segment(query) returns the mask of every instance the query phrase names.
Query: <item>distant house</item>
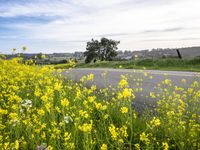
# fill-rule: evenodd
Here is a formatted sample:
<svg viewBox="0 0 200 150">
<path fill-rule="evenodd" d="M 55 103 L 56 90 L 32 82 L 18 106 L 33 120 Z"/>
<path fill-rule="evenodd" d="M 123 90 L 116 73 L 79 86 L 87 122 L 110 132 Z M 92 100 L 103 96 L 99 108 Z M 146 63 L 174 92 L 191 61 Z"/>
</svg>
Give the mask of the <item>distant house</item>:
<svg viewBox="0 0 200 150">
<path fill-rule="evenodd" d="M 84 53 L 82 52 L 74 52 L 73 54 L 73 58 L 77 60 L 83 60 L 84 58 Z"/>
<path fill-rule="evenodd" d="M 190 47 L 186 48 L 183 48 L 179 49 L 182 57 L 186 59 L 190 59 L 200 57 L 200 47 Z"/>
<path fill-rule="evenodd" d="M 118 51 L 117 52 L 117 56 L 113 59 L 116 60 L 131 60 L 133 56 L 133 55 L 132 51 L 127 51 L 127 50 L 123 52 L 124 51 L 120 50 Z"/>
<path fill-rule="evenodd" d="M 158 49 L 146 50 L 128 51 L 118 51 L 118 55 L 115 58 L 115 60 L 123 60 L 140 59 L 150 59 L 167 58 L 178 58 L 177 47 L 176 49 L 174 48 L 170 49 L 170 48 L 163 49 L 161 48 L 156 48 Z M 191 59 L 195 58 L 200 57 L 200 47 L 190 47 L 186 48 L 178 48 L 180 53 L 182 57 L 182 58 L 187 59 Z"/>
<path fill-rule="evenodd" d="M 67 62 L 67 60 L 72 57 L 72 54 L 71 53 L 53 53 L 53 54 L 46 54 L 46 58 L 44 59 L 44 60 L 47 62 L 47 60 L 45 60 L 45 59 L 48 59 L 48 62 L 51 63 L 55 64 L 55 63 L 64 63 L 64 62 Z"/>
</svg>

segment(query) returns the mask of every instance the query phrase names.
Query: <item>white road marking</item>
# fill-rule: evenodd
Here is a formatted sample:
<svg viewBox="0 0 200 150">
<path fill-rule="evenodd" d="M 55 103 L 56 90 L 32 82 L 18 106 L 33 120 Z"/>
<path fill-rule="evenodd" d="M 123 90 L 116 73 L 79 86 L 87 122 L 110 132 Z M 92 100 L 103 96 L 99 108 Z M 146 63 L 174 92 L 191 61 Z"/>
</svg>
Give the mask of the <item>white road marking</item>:
<svg viewBox="0 0 200 150">
<path fill-rule="evenodd" d="M 200 73 L 194 72 L 190 72 L 174 71 L 169 71 L 153 70 L 144 70 L 128 69 L 118 69 L 102 68 L 78 68 L 74 70 L 80 70 L 95 71 L 101 71 L 105 72 L 109 71 L 107 72 L 112 71 L 116 72 L 131 73 L 141 73 L 141 74 L 146 72 L 146 73 L 154 75 L 158 75 L 171 76 L 189 77 L 200 77 Z"/>
</svg>

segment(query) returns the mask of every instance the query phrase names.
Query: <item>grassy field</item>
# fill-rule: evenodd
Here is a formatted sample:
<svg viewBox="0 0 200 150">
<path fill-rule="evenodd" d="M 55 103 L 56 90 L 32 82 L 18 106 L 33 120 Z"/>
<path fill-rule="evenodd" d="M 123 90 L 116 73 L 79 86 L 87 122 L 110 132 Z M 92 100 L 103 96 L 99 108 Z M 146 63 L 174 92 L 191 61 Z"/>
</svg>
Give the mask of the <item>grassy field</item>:
<svg viewBox="0 0 200 150">
<path fill-rule="evenodd" d="M 86 64 L 83 62 L 76 65 L 77 68 L 117 68 L 134 69 L 144 69 L 163 70 L 168 70 L 187 71 L 194 71 L 199 72 L 200 70 L 200 59 L 187 60 L 173 59 L 157 59 L 153 60 L 151 59 L 147 59 L 145 60 L 140 60 L 122 61 L 105 61 L 99 62 L 101 61 L 95 62 L 97 63 Z"/>
<path fill-rule="evenodd" d="M 135 99 L 135 95 L 143 90 L 139 87 L 134 89 L 130 89 L 127 77 L 123 75 L 117 87 L 109 87 L 97 90 L 95 85 L 86 86 L 88 82 L 93 83 L 93 74 L 86 75 L 81 78 L 79 83 L 75 83 L 70 80 L 65 78 L 60 74 L 61 70 L 54 70 L 53 67 L 43 66 L 38 66 L 29 62 L 25 64 L 19 59 L 7 60 L 0 59 L 0 141 L 0 149 L 11 150 L 61 150 L 65 149 L 88 150 L 94 150 L 99 149 L 103 150 L 128 149 L 137 149 L 135 150 L 146 149 L 150 150 L 157 149 L 165 149 L 163 150 L 174 149 L 179 150 L 188 149 L 195 150 L 200 148 L 200 106 L 199 102 L 200 96 L 200 86 L 198 82 L 194 81 L 187 90 L 183 88 L 186 81 L 182 80 L 182 87 L 172 86 L 171 81 L 167 79 L 160 83 L 157 88 L 163 92 L 160 93 L 149 93 L 150 97 L 159 99 L 155 113 L 148 112 L 140 114 L 132 108 L 132 103 Z M 145 78 L 150 76 L 146 73 L 144 73 Z"/>
</svg>

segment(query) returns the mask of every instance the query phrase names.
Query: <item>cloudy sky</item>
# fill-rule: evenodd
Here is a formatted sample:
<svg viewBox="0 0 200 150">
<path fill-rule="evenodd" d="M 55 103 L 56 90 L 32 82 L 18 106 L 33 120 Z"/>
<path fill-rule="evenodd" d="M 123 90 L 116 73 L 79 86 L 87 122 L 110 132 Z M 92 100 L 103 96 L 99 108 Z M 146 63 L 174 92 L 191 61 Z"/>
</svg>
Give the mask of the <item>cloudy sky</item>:
<svg viewBox="0 0 200 150">
<path fill-rule="evenodd" d="M 46 53 L 59 52 L 63 52 L 84 51 L 86 46 L 86 42 L 92 38 L 97 39 L 104 37 L 110 38 L 121 41 L 119 49 L 126 50 L 124 49 L 131 50 L 172 47 L 200 46 L 200 0 L 0 0 L 0 53 L 10 53 L 12 48 L 17 48 L 19 52 L 22 46 L 27 46 L 28 48 L 27 52 L 42 52 Z"/>
</svg>

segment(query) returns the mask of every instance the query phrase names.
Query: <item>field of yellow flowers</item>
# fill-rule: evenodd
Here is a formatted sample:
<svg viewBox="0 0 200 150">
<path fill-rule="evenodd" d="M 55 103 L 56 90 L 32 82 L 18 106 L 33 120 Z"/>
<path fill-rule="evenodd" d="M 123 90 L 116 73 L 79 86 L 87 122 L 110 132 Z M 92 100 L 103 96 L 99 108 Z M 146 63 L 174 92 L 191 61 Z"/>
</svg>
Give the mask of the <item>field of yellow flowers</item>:
<svg viewBox="0 0 200 150">
<path fill-rule="evenodd" d="M 0 149 L 7 150 L 66 150 L 71 149 L 84 150 L 101 149 L 99 150 L 114 149 L 150 149 L 161 149 L 165 150 L 170 149 L 188 149 L 193 150 L 200 149 L 200 88 L 199 82 L 195 81 L 188 90 L 182 87 L 172 86 L 169 80 L 165 80 L 158 86 L 163 94 L 150 93 L 152 98 L 158 98 L 156 113 L 150 114 L 138 115 L 137 111 L 133 109 L 132 103 L 135 99 L 135 94 L 136 90 L 130 88 L 126 76 L 123 76 L 117 88 L 106 88 L 98 90 L 95 85 L 90 86 L 86 86 L 87 82 L 93 81 L 93 75 L 91 74 L 84 76 L 80 79 L 80 83 L 75 83 L 70 80 L 65 78 L 60 74 L 62 70 L 55 70 L 51 67 L 43 66 L 38 66 L 29 61 L 25 63 L 18 58 L 10 60 L 0 59 Z"/>
</svg>

